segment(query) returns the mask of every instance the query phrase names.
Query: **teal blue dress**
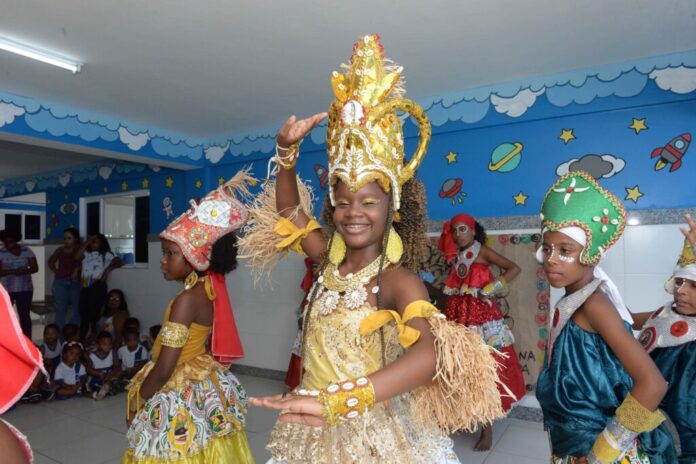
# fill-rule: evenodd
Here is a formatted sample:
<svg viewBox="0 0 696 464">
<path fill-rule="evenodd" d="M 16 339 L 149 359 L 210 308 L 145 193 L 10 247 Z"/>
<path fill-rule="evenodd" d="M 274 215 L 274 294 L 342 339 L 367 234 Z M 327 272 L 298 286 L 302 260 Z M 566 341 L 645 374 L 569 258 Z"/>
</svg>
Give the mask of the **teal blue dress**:
<svg viewBox="0 0 696 464">
<path fill-rule="evenodd" d="M 670 386 L 660 406 L 669 416 L 676 428 L 679 436 L 681 447 L 681 455 L 679 459 L 679 464 L 691 464 L 696 463 L 696 340 L 679 346 L 654 349 L 650 354 Z"/>
<path fill-rule="evenodd" d="M 579 457 L 588 455 L 596 438 L 603 430 L 633 386 L 633 381 L 600 334 L 585 332 L 570 319 L 555 339 L 551 363 L 546 358 L 537 382 L 536 395 L 543 409 L 545 427 L 549 430 L 553 454 L 560 457 L 571 456 Z M 640 449 L 650 457 L 652 464 L 673 464 L 678 462 L 670 434 L 664 424 L 654 430 L 640 435 Z M 632 330 L 626 322 L 626 330 Z"/>
</svg>

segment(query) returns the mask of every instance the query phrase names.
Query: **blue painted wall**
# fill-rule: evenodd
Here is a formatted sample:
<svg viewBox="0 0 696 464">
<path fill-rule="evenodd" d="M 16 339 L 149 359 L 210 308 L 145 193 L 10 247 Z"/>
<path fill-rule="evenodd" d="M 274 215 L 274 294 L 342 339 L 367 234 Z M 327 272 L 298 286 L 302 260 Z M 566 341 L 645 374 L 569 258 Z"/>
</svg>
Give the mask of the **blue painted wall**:
<svg viewBox="0 0 696 464">
<path fill-rule="evenodd" d="M 440 220 L 462 211 L 481 217 L 537 214 L 544 193 L 559 174 L 579 164 L 594 169 L 601 183 L 622 199 L 629 209 L 679 208 L 696 206 L 696 156 L 694 147 L 696 134 L 696 51 L 548 76 L 457 93 L 419 101 L 432 121 L 433 135 L 428 153 L 418 173 L 426 186 L 430 219 Z M 185 171 L 162 169 L 155 173 L 147 164 L 115 163 L 108 179 L 94 167 L 79 168 L 66 180 L 66 172 L 0 183 L 0 197 L 42 190 L 47 191 L 47 236 L 56 237 L 65 226 L 77 224 L 77 214 L 69 204 L 79 204 L 78 197 L 101 193 L 105 187 L 109 193 L 141 189 L 146 178 L 151 197 L 151 230 L 155 233 L 188 207 L 188 198 L 198 198 L 248 164 L 260 180 L 266 176 L 266 163 L 273 149 L 276 128 L 204 141 L 137 126 L 11 95 L 0 94 L 0 131 L 70 143 L 80 143 L 116 152 L 140 155 L 144 161 L 163 158 L 183 160 L 196 169 Z M 319 178 L 326 168 L 325 127 L 319 127 L 304 141 L 298 167 L 300 174 L 314 186 L 318 206 L 327 190 Z M 656 171 L 657 157 L 650 157 L 670 144 L 680 150 L 682 165 L 669 164 Z M 405 130 L 407 152 L 416 145 L 417 129 L 407 122 Z"/>
</svg>

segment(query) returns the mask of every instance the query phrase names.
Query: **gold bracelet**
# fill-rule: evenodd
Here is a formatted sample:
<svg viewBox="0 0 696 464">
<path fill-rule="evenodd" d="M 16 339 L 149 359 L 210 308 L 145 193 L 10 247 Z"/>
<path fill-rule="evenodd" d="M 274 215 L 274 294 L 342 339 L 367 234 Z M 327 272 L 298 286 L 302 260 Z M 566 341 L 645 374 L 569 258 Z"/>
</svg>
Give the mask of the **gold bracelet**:
<svg viewBox="0 0 696 464">
<path fill-rule="evenodd" d="M 375 393 L 371 381 L 366 377 L 361 377 L 354 380 L 349 380 L 330 384 L 320 392 L 318 399 L 323 407 L 323 414 L 329 425 L 334 426 L 345 420 L 353 419 L 373 409 L 375 402 Z"/>
<path fill-rule="evenodd" d="M 274 160 L 282 169 L 288 170 L 294 168 L 296 164 L 297 160 L 299 156 L 299 143 L 295 143 L 286 148 L 276 144 L 276 154 Z M 286 156 L 281 156 L 279 153 L 279 150 L 287 150 Z"/>
</svg>

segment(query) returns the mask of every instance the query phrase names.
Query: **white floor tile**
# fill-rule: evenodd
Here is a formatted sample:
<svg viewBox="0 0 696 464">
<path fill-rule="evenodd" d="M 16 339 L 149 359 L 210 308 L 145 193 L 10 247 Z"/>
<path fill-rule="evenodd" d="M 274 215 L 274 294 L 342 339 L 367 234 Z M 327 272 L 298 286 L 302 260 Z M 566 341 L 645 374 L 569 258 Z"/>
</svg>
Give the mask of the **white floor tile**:
<svg viewBox="0 0 696 464">
<path fill-rule="evenodd" d="M 50 456 L 51 450 L 62 446 L 66 443 L 88 441 L 95 435 L 107 430 L 106 428 L 68 415 L 67 417 L 59 421 L 36 428 L 26 432 L 33 449 Z"/>
<path fill-rule="evenodd" d="M 3 415 L 3 418 L 25 433 L 25 434 L 34 429 L 49 424 L 54 423 L 69 416 L 65 414 L 51 410 L 46 407 L 46 403 L 19 405 L 13 410 Z"/>
<path fill-rule="evenodd" d="M 123 434 L 127 433 L 126 419 L 126 402 L 125 400 L 120 404 L 115 404 L 111 406 L 83 413 L 76 416 L 75 417 L 80 420 L 107 428 Z"/>
<path fill-rule="evenodd" d="M 460 433 L 451 437 L 454 442 L 455 452 L 462 463 L 471 464 L 482 464 L 491 451 L 483 452 L 478 452 L 473 449 L 479 437 L 480 432 L 473 433 Z M 507 429 L 510 423 L 508 419 L 505 419 L 494 422 L 493 426 L 493 442 L 492 449 L 494 449 L 499 442 L 502 436 Z"/>
<path fill-rule="evenodd" d="M 247 432 L 247 436 L 252 454 L 257 464 L 264 464 L 271 457 L 269 452 L 265 448 L 268 441 L 268 434 L 260 434 L 251 432 Z"/>
<path fill-rule="evenodd" d="M 539 459 L 524 457 L 516 455 L 513 455 L 497 451 L 492 451 L 489 455 L 484 462 L 484 464 L 548 464 L 549 459 Z"/>
<path fill-rule="evenodd" d="M 103 430 L 87 438 L 73 442 L 67 443 L 42 453 L 52 459 L 62 463 L 71 464 L 88 463 L 99 464 L 114 460 L 123 455 L 126 445 L 125 435 L 111 430 Z"/>
<path fill-rule="evenodd" d="M 54 401 L 35 405 L 21 405 L 2 417 L 27 434 L 33 446 L 36 464 L 118 464 L 126 447 L 124 414 L 126 406 L 126 395 L 118 395 L 99 402 L 87 399 L 77 399 L 58 402 Z M 458 434 L 452 437 L 458 457 L 465 464 L 536 464 L 547 463 L 549 459 L 548 442 L 542 424 L 514 419 L 505 419 L 496 422 L 493 427 L 493 451 L 481 453 L 474 452 L 473 447 L 478 438 L 478 432 L 471 434 Z M 258 464 L 263 464 L 271 457 L 265 448 L 270 431 L 276 420 L 277 412 L 269 410 L 249 407 L 247 435 L 252 452 Z M 284 392 L 283 382 L 248 376 L 240 376 L 240 380 L 253 396 L 264 396 Z"/>
<path fill-rule="evenodd" d="M 268 433 L 276 422 L 278 415 L 278 411 L 259 407 L 249 406 L 247 417 L 247 431 L 258 433 Z"/>
<path fill-rule="evenodd" d="M 516 424 L 510 424 L 497 445 L 494 450 L 512 455 L 549 461 L 550 457 L 549 442 L 545 432 L 535 427 L 526 425 L 532 423 L 524 422 L 524 426 Z"/>
<path fill-rule="evenodd" d="M 34 458 L 34 464 L 57 464 L 57 461 L 55 461 L 39 453 L 35 450 L 33 450 Z"/>
<path fill-rule="evenodd" d="M 58 400 L 51 401 L 45 404 L 51 409 L 68 415 L 75 416 L 79 415 L 83 413 L 109 407 L 115 403 L 121 401 L 125 398 L 125 394 L 117 396 L 108 397 L 101 401 L 96 401 L 90 398 L 83 397 L 57 401 Z"/>
</svg>

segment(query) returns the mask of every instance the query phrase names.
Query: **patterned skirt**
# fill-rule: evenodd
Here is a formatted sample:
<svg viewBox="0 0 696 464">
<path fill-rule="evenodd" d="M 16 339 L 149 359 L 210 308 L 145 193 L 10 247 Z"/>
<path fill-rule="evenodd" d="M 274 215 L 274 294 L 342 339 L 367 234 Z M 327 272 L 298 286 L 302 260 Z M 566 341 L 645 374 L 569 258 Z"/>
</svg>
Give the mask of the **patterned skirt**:
<svg viewBox="0 0 696 464">
<path fill-rule="evenodd" d="M 233 374 L 222 368 L 211 371 L 204 379 L 192 379 L 177 388 L 161 390 L 149 399 L 134 419 L 127 433 L 128 448 L 122 460 L 122 464 L 134 463 L 149 464 L 175 462 L 179 464 L 225 462 L 254 463 L 244 430 L 247 401 L 246 392 Z"/>
</svg>

